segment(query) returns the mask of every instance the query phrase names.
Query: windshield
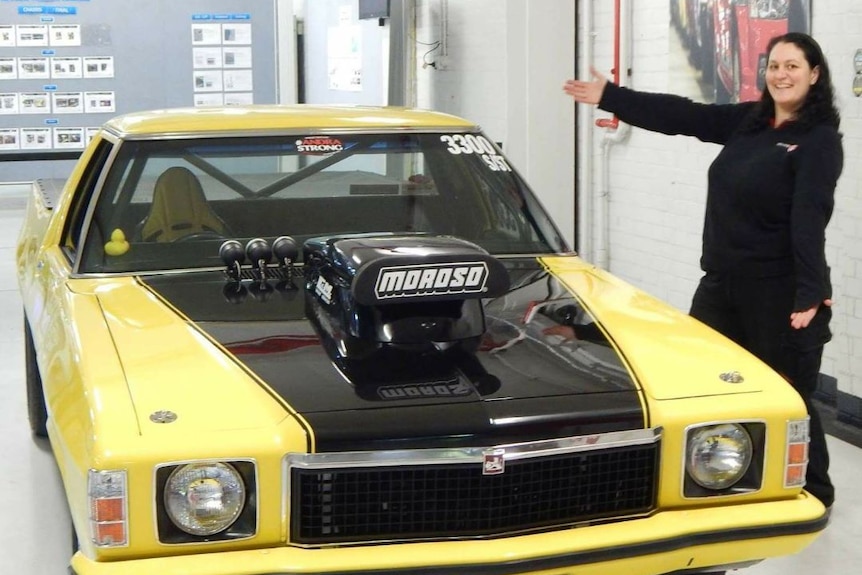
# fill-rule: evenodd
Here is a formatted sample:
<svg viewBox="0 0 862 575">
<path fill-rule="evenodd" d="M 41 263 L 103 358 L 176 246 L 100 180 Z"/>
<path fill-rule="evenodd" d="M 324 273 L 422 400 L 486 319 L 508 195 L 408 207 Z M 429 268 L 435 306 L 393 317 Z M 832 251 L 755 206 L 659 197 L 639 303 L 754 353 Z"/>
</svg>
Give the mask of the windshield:
<svg viewBox="0 0 862 575">
<path fill-rule="evenodd" d="M 388 133 L 336 135 L 185 139 L 123 142 L 92 210 L 80 255 L 80 273 L 116 273 L 221 266 L 217 250 L 224 240 L 274 239 L 287 234 L 301 246 L 308 238 L 358 233 L 451 235 L 471 241 L 495 255 L 555 253 L 568 250 L 559 234 L 530 191 L 494 145 L 483 134 L 445 134 Z"/>
</svg>

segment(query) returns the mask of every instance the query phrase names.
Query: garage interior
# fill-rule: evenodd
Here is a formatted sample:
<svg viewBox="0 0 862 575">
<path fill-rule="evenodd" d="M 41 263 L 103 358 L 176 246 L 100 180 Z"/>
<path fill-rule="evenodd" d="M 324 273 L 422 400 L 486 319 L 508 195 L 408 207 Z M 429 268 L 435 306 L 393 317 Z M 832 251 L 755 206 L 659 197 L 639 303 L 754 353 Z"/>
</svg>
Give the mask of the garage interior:
<svg viewBox="0 0 862 575">
<path fill-rule="evenodd" d="M 393 0 L 391 17 L 358 21 L 366 46 L 365 57 L 386 60 L 369 64 L 366 91 L 334 92 L 317 73 L 327 27 L 339 24 L 339 11 L 354 7 L 356 0 L 274 1 L 279 27 L 272 40 L 278 47 L 279 79 L 269 88 L 279 102 L 407 103 L 462 115 L 478 121 L 497 140 L 553 213 L 560 213 L 566 238 L 587 258 L 684 310 L 698 278 L 697 246 L 682 245 L 699 238 L 705 170 L 718 149 L 683 139 L 660 139 L 641 133 L 626 134 L 597 126 L 595 112 L 576 109 L 559 91 L 566 77 L 585 74 L 590 64 L 610 71 L 614 64 L 614 16 L 612 2 L 555 0 L 530 5 L 524 0 Z M 862 265 L 861 229 L 862 169 L 855 160 L 862 149 L 862 105 L 849 86 L 862 72 L 852 65 L 862 43 L 862 3 L 840 0 L 811 10 L 811 30 L 827 50 L 840 96 L 847 163 L 837 194 L 836 218 L 829 229 L 828 248 L 836 285 L 835 339 L 827 348 L 819 403 L 826 425 L 837 500 L 827 530 L 800 555 L 773 559 L 739 572 L 753 575 L 853 573 L 862 559 L 862 494 L 854 482 L 862 475 L 862 388 L 855 375 L 862 364 L 862 311 L 862 294 L 858 290 Z M 62 177 L 70 170 L 75 154 L 38 154 L 0 152 L 0 341 L 4 354 L 0 427 L 0 449 L 6 455 L 4 487 L 0 494 L 1 573 L 54 574 L 66 572 L 73 540 L 60 478 L 47 440 L 33 440 L 29 430 L 25 392 L 23 319 L 15 268 L 15 246 L 33 179 Z M 628 9 L 622 49 L 630 54 L 621 66 L 633 72 L 620 80 L 640 89 L 708 91 L 684 54 L 683 41 L 668 23 L 667 0 L 622 3 Z M 682 194 L 697 196 L 694 204 L 660 208 L 655 205 Z M 646 187 L 673 188 L 657 200 L 644 200 Z M 411 28 L 397 28 L 394 18 L 410 19 Z M 410 49 L 396 50 L 393 40 Z M 548 54 L 563 54 L 550 63 Z M 501 38 L 488 39 L 502 28 Z"/>
</svg>

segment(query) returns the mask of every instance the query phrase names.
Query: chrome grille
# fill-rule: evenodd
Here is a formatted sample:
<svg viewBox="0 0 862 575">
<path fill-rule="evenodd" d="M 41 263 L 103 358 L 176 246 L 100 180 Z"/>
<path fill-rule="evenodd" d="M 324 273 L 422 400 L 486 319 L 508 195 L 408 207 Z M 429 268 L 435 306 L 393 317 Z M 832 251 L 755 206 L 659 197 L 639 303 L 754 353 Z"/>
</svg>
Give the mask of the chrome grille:
<svg viewBox="0 0 862 575">
<path fill-rule="evenodd" d="M 577 446 L 556 440 L 550 450 L 545 443 L 496 447 L 506 452 L 504 473 L 483 475 L 482 450 L 460 452 L 425 450 L 379 454 L 327 454 L 303 456 L 289 460 L 291 492 L 291 540 L 297 544 L 320 545 L 387 540 L 412 540 L 466 537 L 492 537 L 508 533 L 559 528 L 583 522 L 641 515 L 654 508 L 658 470 L 659 433 L 649 430 L 570 439 Z M 626 441 L 626 434 L 633 435 L 636 441 Z M 341 466 L 332 465 L 342 456 Z"/>
</svg>

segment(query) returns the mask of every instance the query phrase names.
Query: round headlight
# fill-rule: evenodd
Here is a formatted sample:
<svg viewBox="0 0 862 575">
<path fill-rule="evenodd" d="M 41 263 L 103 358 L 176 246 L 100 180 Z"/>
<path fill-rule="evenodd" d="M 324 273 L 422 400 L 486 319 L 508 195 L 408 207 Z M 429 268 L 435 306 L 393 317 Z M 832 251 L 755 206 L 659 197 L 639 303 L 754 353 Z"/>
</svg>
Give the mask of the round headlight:
<svg viewBox="0 0 862 575">
<path fill-rule="evenodd" d="M 744 427 L 738 424 L 729 423 L 702 427 L 689 431 L 686 467 L 691 478 L 702 487 L 713 490 L 725 489 L 735 484 L 744 476 L 751 462 L 753 448 L 750 436 Z"/>
<path fill-rule="evenodd" d="M 167 513 L 173 523 L 180 529 L 190 534 L 201 536 L 213 535 L 229 527 L 241 513 L 245 502 L 245 488 L 242 478 L 235 468 L 227 464 L 216 462 L 184 464 L 173 471 L 167 481 L 164 497 Z"/>
</svg>

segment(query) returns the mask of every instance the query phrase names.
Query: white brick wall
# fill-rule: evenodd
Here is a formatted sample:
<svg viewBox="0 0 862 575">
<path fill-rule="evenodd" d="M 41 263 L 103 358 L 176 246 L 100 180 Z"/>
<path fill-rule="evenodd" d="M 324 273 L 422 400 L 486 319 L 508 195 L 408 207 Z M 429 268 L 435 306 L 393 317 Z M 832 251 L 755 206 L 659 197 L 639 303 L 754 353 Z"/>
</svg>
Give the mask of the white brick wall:
<svg viewBox="0 0 862 575">
<path fill-rule="evenodd" d="M 686 311 L 699 274 L 700 239 L 705 197 L 705 171 L 720 148 L 685 137 L 671 137 L 634 129 L 625 141 L 610 149 L 610 176 L 606 185 L 610 199 L 610 269 L 615 273 L 680 308 Z M 633 2 L 632 17 L 631 77 L 622 81 L 633 88 L 648 91 L 666 91 L 670 77 L 668 64 L 670 47 L 668 12 L 662 1 Z M 613 64 L 613 2 L 594 2 L 595 67 L 609 75 Z M 599 181 L 600 162 L 596 161 L 594 177 Z M 579 46 L 590 37 L 582 29 Z M 589 63 L 581 61 L 581 70 L 588 70 Z M 607 116 L 602 112 L 593 112 L 598 117 Z M 584 253 L 590 260 L 594 254 Z"/>
<path fill-rule="evenodd" d="M 839 0 L 832 2 L 815 2 L 812 18 L 812 32 L 821 44 L 828 58 L 842 113 L 842 129 L 844 136 L 845 165 L 836 195 L 835 215 L 827 231 L 828 255 L 832 268 L 835 300 L 833 330 L 835 335 L 832 343 L 827 346 L 823 371 L 837 378 L 839 390 L 862 398 L 862 185 L 862 165 L 859 161 L 862 156 L 862 101 L 853 95 L 851 89 L 854 76 L 853 57 L 857 49 L 862 48 L 862 3 L 849 0 Z"/>
</svg>

